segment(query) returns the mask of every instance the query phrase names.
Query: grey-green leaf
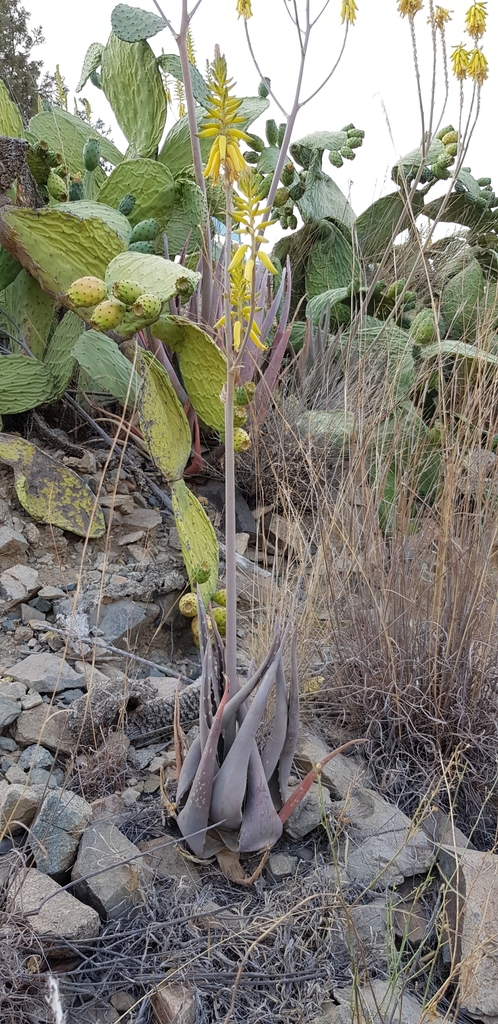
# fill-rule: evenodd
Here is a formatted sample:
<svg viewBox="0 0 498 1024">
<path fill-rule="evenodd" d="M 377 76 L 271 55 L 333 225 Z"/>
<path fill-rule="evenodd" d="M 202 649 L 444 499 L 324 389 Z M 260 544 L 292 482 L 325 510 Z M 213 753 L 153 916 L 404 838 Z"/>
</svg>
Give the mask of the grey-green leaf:
<svg viewBox="0 0 498 1024">
<path fill-rule="evenodd" d="M 93 380 L 98 381 L 102 390 L 108 391 L 115 398 L 124 405 L 135 406 L 140 380 L 132 365 L 120 351 L 116 343 L 103 334 L 92 329 L 81 334 L 72 348 L 72 354 L 82 368 Z"/>
<path fill-rule="evenodd" d="M 179 81 L 183 82 L 183 72 L 180 59 L 177 54 L 161 54 L 157 59 L 159 65 L 164 72 L 171 75 Z M 194 97 L 199 104 L 204 105 L 207 97 L 207 87 L 204 79 L 195 65 L 191 64 L 189 68 L 192 87 Z"/>
<path fill-rule="evenodd" d="M 114 34 L 122 40 L 130 43 L 148 39 L 154 36 L 165 28 L 165 21 L 159 16 L 151 12 L 124 4 L 118 4 L 111 13 L 111 23 Z"/>
<path fill-rule="evenodd" d="M 79 81 L 75 91 L 79 93 L 85 85 L 91 74 L 101 66 L 102 54 L 104 47 L 102 43 L 94 42 L 89 47 L 85 56 Z"/>
</svg>

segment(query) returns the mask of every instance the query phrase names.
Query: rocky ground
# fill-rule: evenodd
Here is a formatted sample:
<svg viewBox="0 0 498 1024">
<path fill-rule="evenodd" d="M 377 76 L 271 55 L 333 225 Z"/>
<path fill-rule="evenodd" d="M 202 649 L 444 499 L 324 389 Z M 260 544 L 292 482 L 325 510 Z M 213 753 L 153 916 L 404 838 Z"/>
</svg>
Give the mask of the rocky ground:
<svg viewBox="0 0 498 1024">
<path fill-rule="evenodd" d="M 165 502 L 138 483 L 132 471 L 114 468 L 107 473 L 101 502 L 110 529 L 106 539 L 89 543 L 30 520 L 15 500 L 9 469 L 0 470 L 0 658 L 0 1024 L 37 1024 L 56 1020 L 47 1002 L 49 979 L 56 979 L 68 1024 L 241 1022 L 345 1024 L 360 1018 L 417 1024 L 424 1010 L 434 1020 L 459 1013 L 491 1023 L 498 1018 L 498 959 L 495 939 L 498 917 L 498 856 L 473 849 L 472 843 L 433 807 L 412 821 L 371 787 L 367 764 L 358 756 L 334 758 L 290 820 L 253 888 L 245 890 L 225 880 L 216 863 L 198 863 L 187 853 L 169 811 L 176 780 L 172 730 L 173 698 L 178 681 L 182 725 L 190 740 L 196 731 L 199 661 L 188 624 L 177 615 L 177 602 L 186 584 L 176 531 Z M 269 576 L 258 564 L 252 515 L 239 499 L 240 673 L 248 668 L 244 608 L 248 623 L 255 607 L 243 600 L 265 592 Z M 329 748 L 311 709 L 300 735 L 293 782 L 321 759 Z M 72 457 L 63 450 L 56 453 L 95 489 L 100 486 L 102 460 L 90 453 Z M 215 483 L 198 492 L 217 527 L 221 522 L 220 486 Z M 446 978 L 444 1000 L 434 997 Z M 251 858 L 246 866 L 251 873 L 259 858 Z M 271 565 L 271 543 L 264 556 Z"/>
</svg>

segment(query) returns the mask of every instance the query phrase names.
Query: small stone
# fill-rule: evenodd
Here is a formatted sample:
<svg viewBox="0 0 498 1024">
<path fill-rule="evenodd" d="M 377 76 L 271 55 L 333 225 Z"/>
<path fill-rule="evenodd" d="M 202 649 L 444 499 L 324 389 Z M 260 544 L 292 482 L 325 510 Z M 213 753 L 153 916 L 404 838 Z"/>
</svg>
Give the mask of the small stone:
<svg viewBox="0 0 498 1024">
<path fill-rule="evenodd" d="M 279 881 L 285 877 L 294 875 L 298 862 L 298 858 L 282 852 L 271 854 L 268 863 L 268 868 L 275 880 Z"/>
<path fill-rule="evenodd" d="M 366 985 L 357 985 L 333 990 L 334 1001 L 327 1001 L 322 1008 L 322 1016 L 315 1018 L 316 1024 L 355 1024 L 356 1020 L 367 1021 L 371 1024 L 383 1024 L 387 1021 L 395 1021 L 399 1024 L 421 1024 L 426 1015 L 422 1003 L 401 984 L 393 983 L 392 979 L 377 979 L 370 979 Z M 446 1018 L 434 1011 L 431 1015 L 432 1024 L 442 1024 Z"/>
<path fill-rule="evenodd" d="M 100 495 L 99 502 L 103 509 L 108 508 L 108 509 L 112 508 L 126 515 L 131 515 L 135 509 L 135 504 L 132 497 L 129 495 L 110 494 L 108 495 Z"/>
<path fill-rule="evenodd" d="M 152 869 L 155 877 L 160 880 L 169 879 L 179 880 L 186 877 L 196 881 L 200 879 L 200 874 L 193 862 L 182 856 L 176 843 L 166 837 L 159 837 L 154 839 L 141 841 L 137 844 L 138 849 L 144 854 L 144 860 Z"/>
<path fill-rule="evenodd" d="M 52 774 L 44 768 L 36 768 L 31 770 L 29 777 L 29 784 L 36 785 L 51 789 L 59 788 L 61 784 L 61 780 L 58 779 Z M 64 781 L 64 776 L 62 772 L 62 784 Z"/>
<path fill-rule="evenodd" d="M 92 817 L 92 809 L 88 802 L 73 792 L 60 789 L 48 793 L 43 802 L 31 827 L 28 843 L 35 860 L 37 869 L 52 876 L 60 875 L 69 870 L 74 861 L 80 838 Z"/>
<path fill-rule="evenodd" d="M 25 827 L 30 825 L 44 796 L 44 791 L 43 787 L 10 784 L 6 781 L 0 781 L 0 831 L 9 830 L 13 835 L 25 831 Z"/>
<path fill-rule="evenodd" d="M 25 565 L 18 563 L 0 574 L 0 608 L 7 611 L 24 601 L 27 601 L 38 590 L 40 579 L 37 571 Z"/>
<path fill-rule="evenodd" d="M 35 692 L 29 692 L 26 696 L 21 699 L 21 704 L 23 711 L 27 711 L 32 709 L 38 706 L 43 703 L 43 699 L 41 695 Z"/>
<path fill-rule="evenodd" d="M 123 599 L 107 604 L 101 604 L 93 610 L 90 616 L 90 624 L 92 628 L 98 627 L 98 636 L 117 647 L 125 647 L 134 639 L 139 629 L 156 617 L 159 610 L 156 605 L 143 605 L 128 599 Z"/>
<path fill-rule="evenodd" d="M 134 532 L 127 534 L 121 537 L 118 541 L 118 546 L 132 545 L 139 543 L 143 539 L 144 535 L 144 530 L 139 530 Z"/>
<path fill-rule="evenodd" d="M 28 770 L 31 768 L 51 768 L 54 759 L 52 754 L 45 748 L 37 744 L 32 744 L 23 750 L 19 758 L 18 765 L 24 770 Z"/>
<path fill-rule="evenodd" d="M 57 708 L 46 704 L 40 699 L 40 704 L 32 709 L 22 711 L 13 728 L 13 735 L 18 744 L 25 746 L 41 741 L 48 749 L 62 753 L 71 754 L 74 750 L 74 740 L 68 729 L 68 722 L 69 710 Z"/>
<path fill-rule="evenodd" d="M 31 521 L 24 522 L 23 530 L 24 536 L 28 542 L 31 546 L 36 547 L 40 544 L 40 532 L 37 526 Z"/>
<path fill-rule="evenodd" d="M 17 745 L 15 741 L 11 737 L 5 736 L 0 736 L 0 751 L 4 751 L 13 752 L 17 750 Z"/>
<path fill-rule="evenodd" d="M 136 564 L 144 566 L 149 565 L 153 562 L 154 558 L 150 550 L 149 549 L 137 544 L 130 544 L 127 549 L 131 557 Z"/>
<path fill-rule="evenodd" d="M 22 710 L 20 702 L 13 700 L 9 697 L 0 694 L 0 729 L 5 728 L 17 719 L 21 713 Z"/>
<path fill-rule="evenodd" d="M 179 536 L 178 531 L 175 526 L 169 529 L 169 546 L 175 550 L 182 551 L 181 542 Z"/>
<path fill-rule="evenodd" d="M 69 958 L 74 954 L 64 943 L 57 948 L 57 935 L 71 942 L 91 939 L 98 936 L 100 929 L 100 919 L 95 910 L 81 903 L 61 887 L 57 882 L 34 868 L 19 873 L 8 890 L 7 904 L 10 911 L 27 917 L 30 927 L 42 941 L 43 945 L 49 947 L 52 954 L 56 953 Z"/>
<path fill-rule="evenodd" d="M 139 850 L 112 824 L 100 820 L 89 826 L 81 838 L 77 859 L 72 872 L 72 879 L 77 883 L 73 890 L 98 910 L 103 919 L 115 920 L 131 911 L 146 900 L 151 890 L 152 882 L 152 872 L 141 857 L 137 857 Z"/>
<path fill-rule="evenodd" d="M 0 696 L 4 696 L 14 700 L 20 699 L 26 695 L 27 689 L 26 685 L 18 681 L 11 679 L 2 679 L 0 682 Z"/>
<path fill-rule="evenodd" d="M 16 664 L 10 668 L 9 673 L 16 679 L 26 683 L 31 689 L 41 693 L 58 693 L 67 689 L 81 687 L 84 682 L 84 677 L 76 672 L 62 659 L 53 654 L 47 652 L 33 655 Z"/>
<path fill-rule="evenodd" d="M 8 782 L 12 784 L 17 784 L 25 786 L 29 784 L 29 779 L 25 772 L 17 764 L 11 766 L 5 773 L 5 777 Z"/>
<path fill-rule="evenodd" d="M 46 614 L 38 609 L 30 605 L 22 603 L 21 606 L 21 618 L 24 625 L 28 625 L 31 621 L 46 621 Z"/>
<path fill-rule="evenodd" d="M 129 808 L 133 806 L 139 800 L 140 794 L 136 789 L 131 788 L 127 788 L 121 792 L 121 798 L 125 807 Z"/>
<path fill-rule="evenodd" d="M 314 783 L 304 798 L 288 819 L 285 825 L 285 830 L 293 839 L 299 839 L 306 835 L 321 824 L 326 816 L 330 812 L 332 804 L 329 791 L 318 783 Z M 288 795 L 291 796 L 291 789 Z"/>
<path fill-rule="evenodd" d="M 121 1014 L 125 1014 L 135 1006 L 136 1002 L 135 996 L 128 992 L 122 990 L 113 994 L 110 999 L 110 1004 Z"/>
<path fill-rule="evenodd" d="M 139 530 L 150 531 L 158 527 L 162 522 L 162 515 L 156 510 L 148 509 L 135 509 L 132 514 L 127 517 L 125 521 L 126 525 L 132 526 Z"/>
<path fill-rule="evenodd" d="M 235 538 L 236 544 L 235 543 L 237 555 L 244 555 L 247 549 L 250 537 L 249 533 L 238 533 Z"/>
<path fill-rule="evenodd" d="M 0 526 L 0 569 L 7 569 L 14 564 L 22 561 L 26 561 L 26 554 L 28 547 L 28 543 L 24 536 L 18 532 L 6 526 Z"/>
<path fill-rule="evenodd" d="M 28 626 L 21 626 L 16 629 L 14 633 L 14 640 L 20 643 L 25 643 L 29 641 L 33 638 L 33 630 Z"/>
<path fill-rule="evenodd" d="M 54 586 L 46 586 L 42 587 L 38 593 L 38 597 L 51 603 L 55 600 L 62 599 L 66 597 L 65 591 L 58 587 Z"/>
<path fill-rule="evenodd" d="M 162 982 L 155 990 L 151 997 L 151 1004 L 153 1011 L 155 1024 L 164 1024 L 164 1022 L 175 1022 L 175 1024 L 194 1024 L 196 1017 L 196 1003 L 195 998 L 191 990 L 182 984 L 174 982 Z"/>
</svg>

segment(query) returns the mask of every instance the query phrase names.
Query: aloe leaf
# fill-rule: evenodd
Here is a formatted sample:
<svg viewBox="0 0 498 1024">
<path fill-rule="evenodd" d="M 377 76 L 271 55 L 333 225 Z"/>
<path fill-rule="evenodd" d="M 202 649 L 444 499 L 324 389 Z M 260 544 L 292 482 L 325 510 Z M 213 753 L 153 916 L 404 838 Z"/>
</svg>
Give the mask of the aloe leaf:
<svg viewBox="0 0 498 1024">
<path fill-rule="evenodd" d="M 74 313 L 68 310 L 56 328 L 48 343 L 44 364 L 51 374 L 54 381 L 53 401 L 59 400 L 65 392 L 73 374 L 76 360 L 71 351 L 81 332 L 81 318 Z"/>
<path fill-rule="evenodd" d="M 129 144 L 127 157 L 138 157 L 155 158 L 166 120 L 167 107 L 165 91 L 154 53 L 146 40 L 127 42 L 120 39 L 112 32 L 102 55 L 101 84 L 119 125 Z"/>
<path fill-rule="evenodd" d="M 213 783 L 217 767 L 217 747 L 221 732 L 221 725 L 223 713 L 228 697 L 228 687 L 225 692 L 216 712 L 207 742 L 202 753 L 195 777 L 190 790 L 186 804 L 178 816 L 178 825 L 183 835 L 188 837 L 189 846 L 197 856 L 202 856 L 205 847 L 206 837 L 204 830 L 208 828 Z"/>
<path fill-rule="evenodd" d="M 304 779 L 295 788 L 289 798 L 282 807 L 278 813 L 280 819 L 283 825 L 302 801 L 313 784 L 318 778 L 324 767 L 335 757 L 356 744 L 368 742 L 364 739 L 356 739 L 345 743 L 335 750 L 331 752 L 308 772 Z"/>
<path fill-rule="evenodd" d="M 73 356 L 80 366 L 91 379 L 98 382 L 101 389 L 108 392 L 122 404 L 132 407 L 136 405 L 140 383 L 140 378 L 129 361 L 121 352 L 116 343 L 105 334 L 92 330 L 81 333 L 81 320 L 79 336 L 71 349 Z"/>
<path fill-rule="evenodd" d="M 297 658 L 297 632 L 294 631 L 291 643 L 291 664 L 286 738 L 279 758 L 278 771 L 279 802 L 282 806 L 286 799 L 288 782 L 297 745 L 300 725 L 299 686 L 299 680 Z"/>
<path fill-rule="evenodd" d="M 160 229 L 164 229 L 171 216 L 175 201 L 175 183 L 168 168 L 154 160 L 141 158 L 123 160 L 111 173 L 98 193 L 98 201 L 116 209 L 125 195 L 129 194 L 135 197 L 135 204 L 127 219 L 132 226 L 142 221 L 153 218 L 157 221 Z"/>
<path fill-rule="evenodd" d="M 80 78 L 75 91 L 78 93 L 83 89 L 91 74 L 99 68 L 101 63 L 104 47 L 101 43 L 95 42 L 88 47 L 84 60 Z"/>
<path fill-rule="evenodd" d="M 140 427 L 153 461 L 166 480 L 179 482 L 189 457 L 191 448 L 191 434 L 187 418 L 166 372 L 151 353 L 139 351 L 139 358 L 142 381 L 138 397 L 138 408 Z M 197 558 L 196 565 L 204 558 L 202 554 Z"/>
<path fill-rule="evenodd" d="M 176 800 L 179 807 L 184 803 L 184 798 L 189 792 L 194 780 L 201 758 L 202 752 L 201 748 L 200 735 L 197 735 L 191 745 L 188 749 L 182 765 L 177 787 Z"/>
<path fill-rule="evenodd" d="M 9 138 L 24 138 L 24 128 L 21 116 L 18 108 L 15 103 L 11 100 L 8 90 L 4 82 L 0 78 L 0 136 L 5 136 Z"/>
<path fill-rule="evenodd" d="M 278 764 L 281 755 L 287 731 L 288 705 L 284 670 L 281 657 L 279 655 L 275 679 L 275 708 L 271 730 L 265 745 L 261 758 L 266 780 L 270 780 Z"/>
<path fill-rule="evenodd" d="M 273 803 L 258 749 L 255 741 L 253 741 L 248 769 L 246 798 L 238 840 L 238 847 L 240 852 L 247 853 L 261 850 L 274 845 L 282 834 L 283 825 L 279 818 Z"/>
</svg>

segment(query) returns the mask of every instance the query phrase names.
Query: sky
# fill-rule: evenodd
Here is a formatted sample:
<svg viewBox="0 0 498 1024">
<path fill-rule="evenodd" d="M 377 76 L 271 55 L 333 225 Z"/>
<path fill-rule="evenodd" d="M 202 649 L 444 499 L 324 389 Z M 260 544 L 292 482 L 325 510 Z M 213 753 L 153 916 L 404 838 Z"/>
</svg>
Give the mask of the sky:
<svg viewBox="0 0 498 1024">
<path fill-rule="evenodd" d="M 333 176 L 340 188 L 349 195 L 357 214 L 381 195 L 393 190 L 389 171 L 398 158 L 421 143 L 421 121 L 409 22 L 398 14 L 396 0 L 359 0 L 356 24 L 349 29 L 344 54 L 335 73 L 320 93 L 300 111 L 293 139 L 319 129 L 335 131 L 352 122 L 366 132 L 363 148 L 356 151 L 356 159 L 337 170 L 324 162 L 324 169 Z M 86 50 L 93 41 L 107 42 L 114 0 L 84 0 L 76 11 L 53 0 L 24 0 L 31 15 L 30 27 L 41 26 L 46 41 L 32 53 L 52 73 L 58 63 L 70 91 L 69 110 L 73 109 L 73 98 Z M 290 107 L 300 58 L 294 28 L 289 19 L 290 0 L 251 0 L 254 16 L 249 22 L 254 51 L 263 74 L 271 78 L 272 88 L 285 110 Z M 236 17 L 236 0 L 202 0 L 193 20 L 192 29 L 198 65 L 201 72 L 218 42 L 227 59 L 230 73 L 237 83 L 237 95 L 256 95 L 259 77 L 248 51 L 242 19 Z M 492 175 L 498 149 L 495 132 L 498 77 L 498 4 L 489 2 L 488 29 L 482 43 L 490 65 L 489 77 L 482 88 L 480 111 L 465 162 L 476 176 Z M 312 93 L 335 65 L 345 39 L 340 17 L 341 0 L 330 0 L 311 38 L 304 82 L 304 95 Z M 432 92 L 432 42 L 428 23 L 429 5 L 427 0 L 415 21 L 422 97 L 427 116 Z M 458 126 L 460 107 L 460 86 L 451 76 L 448 100 L 443 110 L 444 82 L 440 53 L 437 62 L 435 120 Z M 90 102 L 94 117 L 100 116 L 111 129 L 112 140 L 121 148 L 125 144 L 103 93 L 88 83 L 82 93 Z M 448 49 L 469 39 L 465 34 L 465 12 L 471 0 L 442 0 L 451 4 L 452 19 L 447 28 Z M 149 41 L 156 53 L 176 53 L 175 41 L 167 29 Z M 163 0 L 163 10 L 174 26 L 178 26 L 181 0 Z M 464 122 L 472 99 L 472 82 L 464 85 Z M 273 116 L 278 123 L 284 119 L 273 103 L 265 117 Z M 310 0 L 312 13 L 317 14 L 326 0 Z M 152 0 L 142 0 L 141 7 L 156 12 Z M 264 121 L 251 129 L 263 135 Z M 297 0 L 301 12 L 306 0 Z M 169 113 L 166 129 L 173 123 Z"/>
</svg>

